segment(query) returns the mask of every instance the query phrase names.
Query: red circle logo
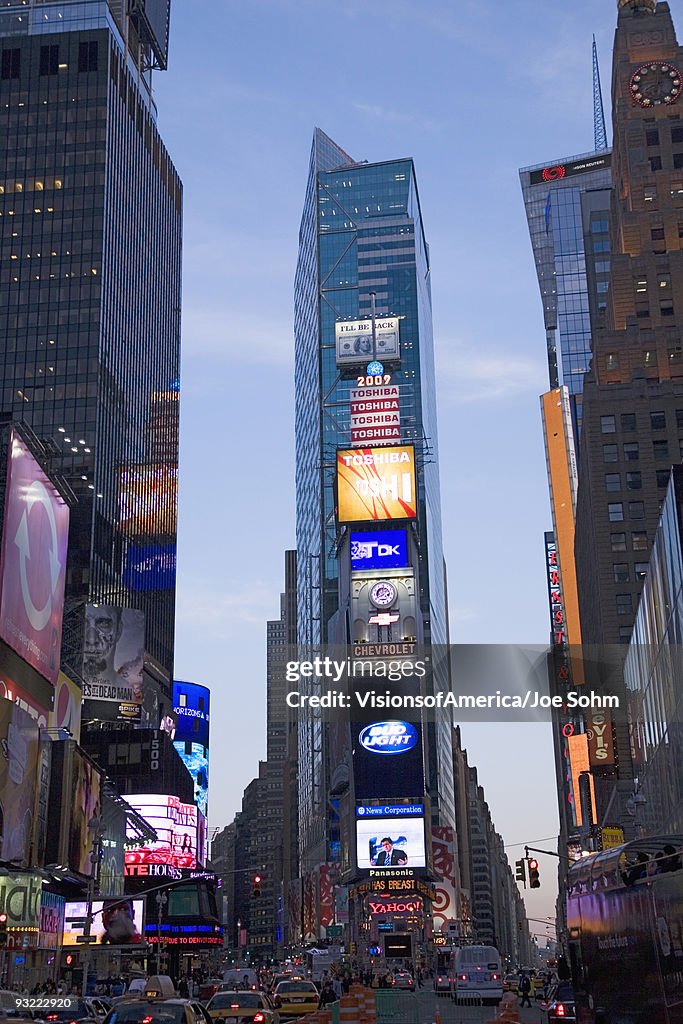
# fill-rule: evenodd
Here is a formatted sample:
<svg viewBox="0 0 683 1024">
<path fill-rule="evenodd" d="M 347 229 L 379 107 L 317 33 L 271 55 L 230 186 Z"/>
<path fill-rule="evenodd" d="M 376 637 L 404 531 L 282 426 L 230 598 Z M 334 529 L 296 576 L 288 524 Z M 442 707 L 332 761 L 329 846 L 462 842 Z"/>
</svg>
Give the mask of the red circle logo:
<svg viewBox="0 0 683 1024">
<path fill-rule="evenodd" d="M 542 173 L 543 181 L 551 181 L 561 179 L 565 177 L 565 168 L 562 164 L 554 167 L 545 168 Z"/>
</svg>

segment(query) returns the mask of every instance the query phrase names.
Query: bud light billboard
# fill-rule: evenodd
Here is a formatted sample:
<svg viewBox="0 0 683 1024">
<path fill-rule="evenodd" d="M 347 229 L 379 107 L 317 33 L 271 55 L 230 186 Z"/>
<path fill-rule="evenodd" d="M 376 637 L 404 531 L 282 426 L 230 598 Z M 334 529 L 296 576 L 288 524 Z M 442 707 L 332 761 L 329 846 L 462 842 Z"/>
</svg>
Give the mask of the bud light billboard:
<svg viewBox="0 0 683 1024">
<path fill-rule="evenodd" d="M 176 681 L 173 685 L 173 710 L 178 719 L 174 740 L 174 746 L 194 780 L 194 795 L 197 806 L 203 815 L 207 815 L 208 795 L 210 694 L 209 689 L 198 684 Z"/>
<path fill-rule="evenodd" d="M 385 722 L 373 723 L 364 728 L 359 735 L 359 741 L 362 747 L 371 753 L 383 755 L 395 755 L 402 754 L 413 749 L 419 743 L 419 735 L 417 729 L 411 723 L 399 721 L 389 721 Z"/>
<path fill-rule="evenodd" d="M 381 570 L 391 568 L 403 568 L 408 566 L 408 556 L 407 533 L 403 530 L 383 530 L 374 532 L 351 532 L 350 540 L 351 566 L 353 571 L 374 570 Z"/>
</svg>

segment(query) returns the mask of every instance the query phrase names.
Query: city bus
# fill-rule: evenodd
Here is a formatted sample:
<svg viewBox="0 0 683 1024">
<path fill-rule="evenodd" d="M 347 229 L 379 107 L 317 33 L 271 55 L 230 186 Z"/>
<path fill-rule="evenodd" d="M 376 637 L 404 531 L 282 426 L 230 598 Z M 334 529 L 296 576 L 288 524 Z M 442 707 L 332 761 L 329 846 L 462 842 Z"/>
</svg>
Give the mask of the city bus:
<svg viewBox="0 0 683 1024">
<path fill-rule="evenodd" d="M 498 1003 L 503 995 L 503 972 L 500 954 L 495 947 L 481 945 L 470 945 L 460 947 L 454 952 L 455 1002 L 478 999 L 483 1003 L 490 1001 Z"/>
<path fill-rule="evenodd" d="M 568 873 L 567 910 L 568 937 L 578 1024 L 683 1024 L 683 835 L 663 835 L 634 841 L 587 857 L 573 864 Z"/>
</svg>

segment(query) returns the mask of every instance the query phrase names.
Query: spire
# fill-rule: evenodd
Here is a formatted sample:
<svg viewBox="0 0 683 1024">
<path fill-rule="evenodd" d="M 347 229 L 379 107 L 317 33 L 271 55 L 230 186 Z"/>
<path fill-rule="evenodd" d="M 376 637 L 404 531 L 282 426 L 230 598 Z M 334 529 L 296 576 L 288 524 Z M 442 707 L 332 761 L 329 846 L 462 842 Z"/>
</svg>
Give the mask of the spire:
<svg viewBox="0 0 683 1024">
<path fill-rule="evenodd" d="M 594 128 L 594 145 L 596 151 L 602 151 L 608 148 L 606 127 L 604 113 L 598 58 L 595 36 L 593 36 L 592 51 L 593 75 Z"/>
</svg>

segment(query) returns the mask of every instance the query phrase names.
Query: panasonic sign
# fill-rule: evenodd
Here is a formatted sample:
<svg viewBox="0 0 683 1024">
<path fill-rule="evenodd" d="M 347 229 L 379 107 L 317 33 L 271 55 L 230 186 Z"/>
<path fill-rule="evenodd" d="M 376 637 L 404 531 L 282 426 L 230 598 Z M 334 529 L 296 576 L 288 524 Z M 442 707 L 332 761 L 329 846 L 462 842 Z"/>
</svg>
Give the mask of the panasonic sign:
<svg viewBox="0 0 683 1024">
<path fill-rule="evenodd" d="M 359 742 L 364 749 L 372 753 L 393 755 L 403 753 L 412 749 L 417 745 L 419 738 L 417 730 L 411 723 L 399 721 L 388 721 L 369 724 L 359 733 Z"/>
<path fill-rule="evenodd" d="M 352 532 L 350 538 L 351 562 L 352 570 L 356 571 L 395 568 L 403 568 L 408 565 L 407 542 L 407 533 L 403 530 L 385 530 L 372 532 Z"/>
</svg>

